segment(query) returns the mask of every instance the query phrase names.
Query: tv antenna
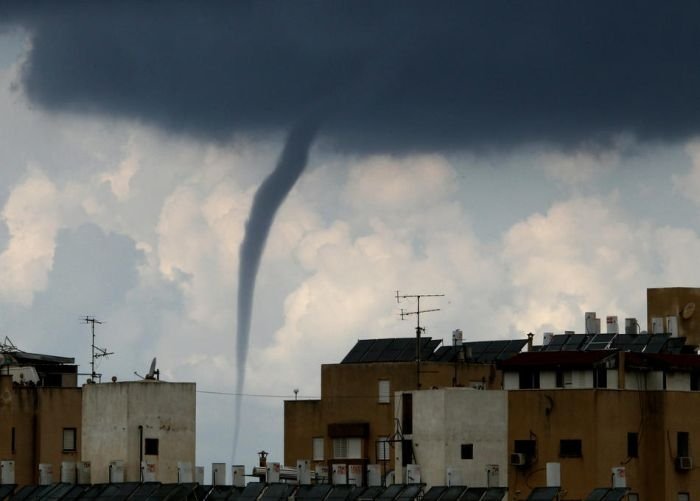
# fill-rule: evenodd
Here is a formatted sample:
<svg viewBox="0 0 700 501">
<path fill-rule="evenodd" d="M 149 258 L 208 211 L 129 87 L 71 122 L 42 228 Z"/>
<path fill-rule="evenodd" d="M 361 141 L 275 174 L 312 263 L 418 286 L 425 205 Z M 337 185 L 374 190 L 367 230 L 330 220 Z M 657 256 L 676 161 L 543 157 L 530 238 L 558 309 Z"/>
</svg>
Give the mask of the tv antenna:
<svg viewBox="0 0 700 501">
<path fill-rule="evenodd" d="M 402 299 L 416 299 L 417 303 L 416 310 L 407 312 L 402 307 L 400 314 L 401 320 L 405 320 L 407 316 L 416 315 L 417 321 L 415 330 L 416 334 L 416 380 L 417 388 L 420 389 L 421 385 L 420 381 L 421 367 L 421 335 L 426 329 L 420 325 L 420 317 L 421 313 L 435 312 L 440 310 L 439 308 L 433 309 L 421 310 L 420 304 L 421 302 L 421 298 L 434 297 L 444 297 L 444 294 L 409 294 L 401 295 L 397 289 L 396 294 L 396 301 L 400 304 Z"/>
<path fill-rule="evenodd" d="M 95 324 L 103 324 L 103 322 L 87 315 L 84 319 L 84 323 L 91 324 L 92 343 L 91 344 L 91 378 L 94 383 L 99 376 L 101 382 L 101 374 L 96 373 L 95 368 L 95 361 L 97 358 L 106 357 L 115 353 L 113 352 L 108 352 L 106 348 L 100 348 L 95 345 Z"/>
</svg>

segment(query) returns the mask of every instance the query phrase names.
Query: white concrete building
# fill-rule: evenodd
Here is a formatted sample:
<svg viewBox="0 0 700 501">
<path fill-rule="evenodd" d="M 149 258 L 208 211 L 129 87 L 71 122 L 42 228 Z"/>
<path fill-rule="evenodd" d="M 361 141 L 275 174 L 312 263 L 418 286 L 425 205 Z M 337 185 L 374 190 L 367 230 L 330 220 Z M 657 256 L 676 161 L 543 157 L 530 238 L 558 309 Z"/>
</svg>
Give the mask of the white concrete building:
<svg viewBox="0 0 700 501">
<path fill-rule="evenodd" d="M 408 417 L 403 413 L 402 400 L 407 392 L 396 393 L 395 400 L 397 404 L 395 415 L 400 417 L 397 424 L 401 430 L 406 429 L 404 420 L 411 419 L 411 434 L 404 434 L 402 438 L 413 440 L 413 461 L 420 466 L 420 481 L 427 484 L 428 488 L 433 485 L 457 485 L 482 486 L 507 487 L 508 455 L 508 399 L 506 391 L 498 390 L 483 391 L 470 388 L 444 388 L 412 392 L 412 416 Z M 402 464 L 402 443 L 396 445 L 395 469 L 397 482 L 404 478 L 404 468 Z M 451 479 L 446 478 L 447 471 Z M 489 471 L 492 476 L 488 480 Z"/>
<path fill-rule="evenodd" d="M 145 464 L 145 479 L 171 483 L 178 481 L 177 462 L 195 463 L 196 384 L 192 383 L 173 383 L 150 380 L 143 381 L 90 384 L 83 385 L 82 432 L 82 460 L 91 462 L 92 483 L 110 482 L 110 462 L 123 460 L 123 481 L 138 481 L 142 479 L 141 465 Z M 118 479 L 118 465 L 113 470 Z"/>
</svg>

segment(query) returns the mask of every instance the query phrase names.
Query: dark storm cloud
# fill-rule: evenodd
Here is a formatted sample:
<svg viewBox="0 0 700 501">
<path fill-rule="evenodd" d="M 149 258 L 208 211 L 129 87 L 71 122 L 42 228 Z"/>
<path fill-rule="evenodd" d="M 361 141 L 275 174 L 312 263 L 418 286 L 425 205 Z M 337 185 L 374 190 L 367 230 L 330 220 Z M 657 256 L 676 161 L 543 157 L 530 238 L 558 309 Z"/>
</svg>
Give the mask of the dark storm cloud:
<svg viewBox="0 0 700 501">
<path fill-rule="evenodd" d="M 700 45 L 700 3 L 681 1 L 670 6 L 662 2 L 488 2 L 246 2 L 210 3 L 106 2 L 2 4 L 0 17 L 31 31 L 34 44 L 26 63 L 22 84 L 33 101 L 49 109 L 88 111 L 138 118 L 173 131 L 223 139 L 238 131 L 263 131 L 286 128 L 319 99 L 364 78 L 373 85 L 357 85 L 322 132 L 342 147 L 364 149 L 433 149 L 537 141 L 567 143 L 603 139 L 610 134 L 629 132 L 651 139 L 679 139 L 700 130 L 700 66 L 696 50 Z"/>
</svg>

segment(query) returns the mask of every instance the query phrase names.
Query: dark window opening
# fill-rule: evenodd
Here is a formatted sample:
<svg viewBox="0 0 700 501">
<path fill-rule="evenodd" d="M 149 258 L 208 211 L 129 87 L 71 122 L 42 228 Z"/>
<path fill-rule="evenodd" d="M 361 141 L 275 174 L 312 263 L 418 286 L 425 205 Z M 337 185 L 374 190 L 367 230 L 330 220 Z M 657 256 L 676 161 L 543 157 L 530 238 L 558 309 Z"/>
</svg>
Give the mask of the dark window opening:
<svg viewBox="0 0 700 501">
<path fill-rule="evenodd" d="M 414 463 L 414 459 L 413 448 L 412 440 L 408 439 L 402 439 L 402 467 Z"/>
<path fill-rule="evenodd" d="M 473 459 L 473 444 L 462 444 L 461 447 L 461 459 L 467 460 L 468 459 Z"/>
<path fill-rule="evenodd" d="M 528 458 L 532 458 L 536 457 L 536 440 L 514 440 L 514 453 L 520 453 L 525 454 Z"/>
<path fill-rule="evenodd" d="M 403 434 L 412 434 L 412 393 L 404 393 L 402 396 L 402 430 Z"/>
<path fill-rule="evenodd" d="M 159 440 L 152 438 L 146 438 L 144 446 L 144 455 L 159 455 Z"/>
<path fill-rule="evenodd" d="M 68 452 L 77 451 L 77 432 L 76 428 L 63 428 L 63 451 Z"/>
<path fill-rule="evenodd" d="M 559 456 L 564 458 L 569 457 L 582 457 L 582 445 L 580 439 L 561 439 L 560 442 L 560 451 Z"/>
<path fill-rule="evenodd" d="M 43 386 L 48 387 L 62 387 L 62 374 L 53 374 L 49 373 L 44 375 L 42 382 Z"/>
<path fill-rule="evenodd" d="M 14 454 L 16 451 L 16 431 L 15 427 L 12 427 L 11 432 L 11 452 Z"/>
<path fill-rule="evenodd" d="M 522 370 L 519 374 L 519 389 L 540 389 L 540 375 L 539 371 L 535 370 Z"/>
<path fill-rule="evenodd" d="M 556 379 L 555 386 L 558 388 L 563 388 L 564 386 L 564 374 L 562 370 L 557 370 L 556 373 Z"/>
<path fill-rule="evenodd" d="M 695 372 L 692 372 L 690 378 L 691 376 L 690 387 L 691 391 L 700 391 L 700 372 L 696 371 L 694 371 Z"/>
<path fill-rule="evenodd" d="M 607 388 L 607 369 L 604 365 L 594 368 L 594 388 Z"/>
<path fill-rule="evenodd" d="M 638 433 L 634 432 L 629 432 L 627 435 L 627 457 L 634 458 L 638 457 Z"/>
<path fill-rule="evenodd" d="M 689 448 L 689 432 L 677 432 L 677 456 L 682 457 L 690 457 Z"/>
</svg>

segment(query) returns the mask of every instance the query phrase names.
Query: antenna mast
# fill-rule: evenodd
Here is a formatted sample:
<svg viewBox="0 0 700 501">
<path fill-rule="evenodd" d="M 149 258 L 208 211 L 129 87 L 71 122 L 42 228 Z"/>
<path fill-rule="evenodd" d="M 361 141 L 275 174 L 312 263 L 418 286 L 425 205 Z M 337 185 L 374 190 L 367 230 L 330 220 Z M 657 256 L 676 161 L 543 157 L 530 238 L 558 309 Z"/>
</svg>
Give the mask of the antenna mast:
<svg viewBox="0 0 700 501">
<path fill-rule="evenodd" d="M 91 324 L 91 333 L 92 337 L 91 350 L 91 376 L 92 382 L 96 382 L 96 380 L 99 376 L 101 382 L 101 374 L 97 374 L 95 370 L 95 358 L 105 357 L 114 354 L 113 352 L 109 352 L 105 349 L 97 347 L 95 344 L 95 324 L 103 324 L 103 322 L 98 320 L 93 317 L 86 316 L 84 319 L 84 323 Z"/>
<path fill-rule="evenodd" d="M 400 303 L 402 299 L 417 299 L 417 306 L 416 311 L 406 312 L 402 307 L 400 315 L 403 321 L 407 316 L 414 315 L 417 317 L 416 332 L 416 381 L 417 389 L 420 389 L 421 385 L 420 379 L 421 369 L 421 335 L 426 329 L 420 325 L 420 317 L 421 313 L 424 313 L 440 311 L 440 309 L 435 309 L 421 310 L 420 307 L 421 298 L 430 297 L 444 297 L 444 294 L 412 294 L 400 295 L 398 289 L 396 292 L 396 297 L 397 303 Z"/>
</svg>

